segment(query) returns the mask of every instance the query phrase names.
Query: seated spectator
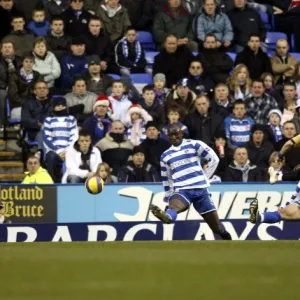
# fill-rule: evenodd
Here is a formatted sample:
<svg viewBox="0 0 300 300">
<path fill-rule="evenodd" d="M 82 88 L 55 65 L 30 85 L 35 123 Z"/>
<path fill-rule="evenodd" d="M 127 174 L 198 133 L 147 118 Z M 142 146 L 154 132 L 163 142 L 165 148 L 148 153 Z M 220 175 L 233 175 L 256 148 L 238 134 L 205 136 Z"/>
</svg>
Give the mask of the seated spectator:
<svg viewBox="0 0 300 300">
<path fill-rule="evenodd" d="M 214 93 L 213 98 L 211 102 L 211 107 L 214 112 L 218 115 L 224 119 L 231 114 L 232 110 L 232 103 L 230 98 L 229 97 L 229 90 L 228 86 L 224 83 L 221 83 L 217 84 L 214 90 Z"/>
<path fill-rule="evenodd" d="M 146 110 L 148 114 L 152 117 L 153 121 L 160 127 L 165 124 L 165 110 L 163 104 L 162 106 L 157 98 L 156 100 L 156 94 L 155 94 L 153 85 L 146 85 L 143 89 L 143 96 L 141 100 L 140 101 L 142 108 Z M 159 75 L 158 73 L 156 76 Z"/>
<path fill-rule="evenodd" d="M 231 76 L 228 80 L 228 84 L 232 97 L 234 100 L 241 99 L 243 100 L 249 96 L 251 87 L 251 80 L 249 75 L 248 68 L 243 64 L 238 64 L 234 69 Z"/>
<path fill-rule="evenodd" d="M 222 47 L 226 49 L 231 45 L 233 38 L 233 31 L 231 23 L 227 15 L 220 10 L 217 6 L 217 0 L 202 0 L 203 5 L 198 15 L 195 20 L 195 26 L 196 24 L 195 30 L 197 38 L 201 46 L 203 45 L 205 38 L 207 34 L 212 33 L 216 36 L 217 42 L 217 48 Z"/>
<path fill-rule="evenodd" d="M 211 78 L 206 74 L 204 68 L 203 70 L 202 64 L 198 61 L 195 60 L 191 62 L 189 69 L 188 82 L 189 80 L 189 87 L 196 95 L 207 94 L 211 92 L 215 86 L 215 84 Z"/>
<path fill-rule="evenodd" d="M 235 62 L 235 66 L 240 64 L 244 64 L 248 69 L 250 77 L 253 80 L 260 78 L 263 73 L 267 72 L 272 73 L 272 69 L 270 59 L 266 53 L 261 49 L 261 40 L 259 35 L 251 34 L 248 41 L 247 46 L 245 46 L 243 50 L 236 56 Z"/>
<path fill-rule="evenodd" d="M 11 24 L 13 28 L 11 32 L 5 38 L 4 36 L 3 42 L 7 41 L 11 41 L 14 45 L 15 54 L 18 56 L 22 57 L 25 53 L 27 53 L 32 50 L 34 42 L 34 36 L 28 33 L 25 29 L 25 18 L 22 16 L 13 16 L 12 18 L 12 22 Z"/>
<path fill-rule="evenodd" d="M 53 99 L 53 114 L 45 118 L 42 129 L 42 133 L 44 146 L 46 157 L 45 163 L 48 171 L 52 178 L 56 183 L 60 182 L 59 170 L 61 167 L 62 163 L 65 159 L 67 150 L 71 148 L 77 140 L 78 136 L 78 131 L 77 122 L 75 118 L 68 113 L 66 99 L 62 97 L 58 97 Z"/>
<path fill-rule="evenodd" d="M 283 129 L 281 125 L 282 114 L 280 110 L 278 109 L 274 109 L 270 111 L 268 115 L 269 119 L 269 123 L 268 125 L 271 131 L 271 136 L 273 143 L 276 143 L 282 139 L 283 135 Z"/>
<path fill-rule="evenodd" d="M 128 75 L 136 73 L 146 73 L 146 68 L 147 62 L 145 58 L 145 53 L 143 47 L 140 42 L 136 40 L 137 38 L 137 33 L 135 29 L 131 27 L 128 27 L 125 32 L 125 37 L 120 40 L 116 45 L 115 50 L 115 56 L 116 64 L 120 67 L 120 71 L 122 75 Z"/>
<path fill-rule="evenodd" d="M 45 38 L 41 37 L 37 37 L 34 43 L 33 54 L 35 58 L 34 61 L 33 70 L 39 72 L 42 76 L 43 74 L 45 82 L 47 82 L 49 88 L 55 87 L 54 86 L 55 80 L 60 77 L 61 72 L 61 68 L 59 63 L 55 56 L 52 52 L 48 51 L 47 52 L 47 47 Z"/>
<path fill-rule="evenodd" d="M 53 109 L 52 104 L 52 100 L 49 96 L 49 90 L 46 82 L 39 80 L 35 82 L 33 92 L 34 95 L 25 102 L 22 108 L 21 117 L 21 123 L 25 131 L 28 136 L 28 140 L 33 141 L 35 140 L 39 142 L 41 148 L 42 142 L 42 137 L 40 133 L 41 128 L 43 125 L 45 118 L 52 114 Z"/>
<path fill-rule="evenodd" d="M 103 162 L 98 165 L 95 175 L 100 177 L 103 181 L 105 183 L 114 183 L 111 173 L 111 169 L 109 165 L 107 163 Z"/>
<path fill-rule="evenodd" d="M 231 58 L 225 52 L 220 50 L 217 46 L 217 40 L 214 34 L 209 33 L 205 37 L 203 45 L 204 48 L 200 50 L 198 56 L 197 54 L 196 59 L 200 61 L 207 75 L 217 84 L 221 82 L 226 82 L 226 81 L 233 66 L 233 62 Z"/>
<path fill-rule="evenodd" d="M 105 162 L 112 168 L 112 175 L 117 177 L 121 166 L 125 164 L 132 153 L 133 145 L 127 138 L 125 134 L 125 129 L 124 125 L 121 121 L 117 120 L 112 122 L 110 133 L 109 131 L 104 138 L 99 141 L 96 145 L 101 151 L 102 159 Z"/>
<path fill-rule="evenodd" d="M 61 78 L 61 85 L 64 90 L 71 90 L 72 85 L 76 77 L 80 77 L 84 75 L 88 68 L 88 58 L 85 54 L 85 42 L 83 38 L 79 37 L 72 39 L 71 52 L 73 52 L 62 57 L 61 62 L 62 75 Z"/>
<path fill-rule="evenodd" d="M 146 134 L 147 138 L 139 145 L 143 147 L 146 161 L 150 163 L 153 167 L 154 166 L 159 173 L 160 175 L 160 158 L 163 152 L 167 150 L 170 146 L 170 143 L 164 139 L 160 137 L 159 128 L 157 124 L 153 121 L 149 121 L 146 125 Z"/>
<path fill-rule="evenodd" d="M 46 20 L 46 15 L 45 10 L 41 8 L 36 8 L 38 9 L 34 9 L 32 13 L 32 20 L 28 23 L 27 28 L 34 36 L 39 37 L 45 37 L 49 34 L 50 30 L 50 24 L 48 20 Z"/>
<path fill-rule="evenodd" d="M 187 115 L 183 123 L 187 126 L 190 138 L 196 140 L 200 140 L 212 147 L 214 143 L 214 137 L 217 132 L 224 130 L 223 123 L 223 119 L 211 110 L 210 106 L 210 102 L 207 96 L 202 95 L 197 97 L 195 101 L 195 111 Z"/>
<path fill-rule="evenodd" d="M 177 82 L 176 87 L 173 92 L 171 92 L 167 99 L 166 106 L 167 104 L 167 106 L 176 104 L 176 105 L 180 106 L 185 113 L 186 114 L 193 111 L 194 109 L 194 103 L 197 96 L 194 92 L 189 89 L 189 82 L 187 78 L 183 78 Z"/>
<path fill-rule="evenodd" d="M 248 158 L 248 150 L 244 147 L 237 147 L 234 152 L 234 159 L 229 165 L 225 173 L 223 181 L 228 182 L 251 182 L 264 181 L 264 171 L 260 168 L 250 162 Z"/>
<path fill-rule="evenodd" d="M 255 123 L 251 117 L 246 115 L 246 106 L 243 100 L 238 99 L 233 104 L 233 112 L 232 116 L 229 116 L 224 120 L 225 130 L 228 146 L 232 149 L 239 147 L 245 146 L 250 140 L 251 129 Z"/>
<path fill-rule="evenodd" d="M 132 161 L 128 161 L 120 170 L 118 176 L 118 182 L 160 182 L 160 176 L 155 168 L 145 160 L 145 152 L 142 146 L 134 146 L 132 153 Z"/>
<path fill-rule="evenodd" d="M 291 173 L 291 169 L 287 166 L 284 157 L 283 159 L 279 159 L 278 156 L 279 152 L 274 151 L 270 156 L 269 161 L 269 167 L 267 175 L 266 173 L 267 178 L 266 178 L 269 182 L 271 176 L 268 174 L 275 172 L 283 175 L 284 172 L 285 177 L 286 177 L 297 174 L 297 171 L 292 171 Z M 290 178 L 292 179 L 287 180 L 287 178 L 282 178 L 285 179 L 287 181 L 293 181 L 294 179 Z"/>
<path fill-rule="evenodd" d="M 170 89 L 165 87 L 166 83 L 166 77 L 165 75 L 161 73 L 157 73 L 154 77 L 153 79 L 154 85 L 155 101 L 156 99 L 158 103 L 159 102 L 160 105 L 164 106 L 167 98 L 170 92 Z"/>
<path fill-rule="evenodd" d="M 269 158 L 274 149 L 273 145 L 267 139 L 267 134 L 265 133 L 265 129 L 263 125 L 255 124 L 252 128 L 251 133 L 250 140 L 246 147 L 247 146 L 249 159 L 251 162 L 253 164 L 264 169 L 268 167 L 268 164 Z"/>
<path fill-rule="evenodd" d="M 68 0 L 48 0 L 44 5 L 47 17 L 49 18 L 47 19 L 53 20 L 53 18 L 60 16 L 64 11 L 70 7 L 70 1 Z"/>
<path fill-rule="evenodd" d="M 113 82 L 112 87 L 112 93 L 110 97 L 109 98 L 112 108 L 112 114 L 111 116 L 112 120 L 120 120 L 124 123 L 126 118 L 126 114 L 129 108 L 132 104 L 132 102 L 128 99 L 128 95 L 125 92 L 125 87 L 123 83 L 124 82 L 118 81 L 117 80 Z"/>
<path fill-rule="evenodd" d="M 161 133 L 161 138 L 165 139 L 165 140 L 169 141 L 169 138 L 167 134 L 170 125 L 175 124 L 179 126 L 182 132 L 183 130 L 184 134 L 184 138 L 188 138 L 188 131 L 187 127 L 180 121 L 182 120 L 184 115 L 181 108 L 179 106 L 175 105 L 171 106 L 170 104 L 167 109 L 167 113 L 168 123 L 162 128 Z"/>
<path fill-rule="evenodd" d="M 64 20 L 65 27 L 65 31 L 66 35 L 73 37 L 82 36 L 88 33 L 88 23 L 91 16 L 91 15 L 88 11 L 83 8 L 83 0 L 70 0 L 71 4 L 70 7 L 65 10 L 61 15 L 61 16 Z"/>
<path fill-rule="evenodd" d="M 266 37 L 266 29 L 262 20 L 259 13 L 253 8 L 251 8 L 246 4 L 246 0 L 234 0 L 234 8 L 230 11 L 227 14 L 231 22 L 233 28 L 234 34 L 234 38 L 233 43 L 235 48 L 235 52 L 241 52 L 246 45 L 249 40 L 249 36 L 254 34 L 259 36 L 261 41 L 264 41 Z M 250 77 L 252 77 L 250 71 Z"/>
<path fill-rule="evenodd" d="M 97 95 L 93 93 L 87 91 L 85 78 L 78 77 L 74 80 L 73 87 L 73 91 L 65 95 L 67 102 L 67 106 L 71 115 L 75 117 L 80 125 L 84 122 L 84 120 L 90 116 L 93 112 L 93 108 L 97 98 Z"/>
<path fill-rule="evenodd" d="M 108 115 L 109 114 L 111 113 L 110 104 L 108 97 L 106 95 L 102 95 L 97 98 L 97 99 L 93 107 L 93 115 L 87 118 L 84 123 L 82 128 L 89 132 L 90 135 L 92 140 L 92 144 L 94 145 L 98 143 L 101 139 L 105 137 L 106 133 L 110 131 L 111 127 L 111 121 Z"/>
<path fill-rule="evenodd" d="M 166 35 L 164 42 L 164 47 L 154 59 L 153 69 L 153 73 L 154 77 L 157 73 L 163 73 L 166 77 L 166 87 L 171 88 L 179 80 L 187 76 L 188 76 L 188 71 L 191 61 L 194 60 L 194 56 L 186 46 L 182 45 L 178 46 L 178 41 L 175 35 Z"/>
<path fill-rule="evenodd" d="M 101 62 L 98 56 L 97 55 L 93 55 L 89 57 L 88 62 L 88 71 L 85 75 L 84 73 L 84 78 L 86 79 L 87 89 L 89 92 L 92 92 L 98 95 L 105 94 L 109 91 L 108 90 L 111 86 L 114 80 L 112 77 L 102 72 Z"/>
<path fill-rule="evenodd" d="M 39 80 L 43 80 L 43 76 L 41 76 L 38 72 L 33 70 L 34 56 L 30 53 L 25 54 L 22 60 L 22 67 L 18 70 L 9 76 L 8 93 L 8 97 L 10 105 L 11 111 L 11 118 L 14 119 L 16 118 L 19 119 L 21 118 L 21 108 L 27 99 L 31 97 L 32 93 L 32 89 L 35 83 Z"/>
<path fill-rule="evenodd" d="M 289 49 L 289 46 L 287 40 L 283 39 L 279 39 L 276 43 L 276 52 L 271 58 L 272 69 L 275 76 L 275 84 L 278 85 L 283 85 L 283 83 L 290 80 L 294 74 L 295 70 L 295 67 L 297 63 L 297 58 L 293 56 L 288 53 Z"/>
<path fill-rule="evenodd" d="M 29 155 L 26 162 L 26 166 L 27 170 L 25 173 L 25 177 L 21 183 L 22 184 L 53 184 L 53 181 L 47 170 L 41 167 L 39 157 L 36 155 L 32 154 L 30 155 Z"/>
<path fill-rule="evenodd" d="M 119 4 L 119 0 L 107 0 L 102 4 L 100 4 L 96 10 L 95 14 L 101 19 L 103 27 L 102 27 L 105 32 L 109 35 L 112 42 L 116 43 L 120 39 L 121 39 L 124 34 L 127 27 L 131 26 L 127 10 L 126 8 Z"/>
<path fill-rule="evenodd" d="M 71 43 L 71 39 L 70 37 L 65 35 L 64 30 L 64 22 L 62 18 L 63 17 L 55 16 L 51 21 L 51 31 L 47 37 L 46 38 L 47 46 L 49 50 L 50 51 L 54 54 L 59 61 L 63 56 L 68 54 L 70 51 Z"/>
<path fill-rule="evenodd" d="M 296 127 L 296 131 L 300 133 L 300 108 L 299 110 L 300 106 L 300 99 L 298 99 L 296 103 L 295 112 L 294 116 L 292 120 L 295 123 Z"/>
<path fill-rule="evenodd" d="M 266 125 L 268 120 L 268 115 L 270 110 L 279 108 L 278 107 L 278 105 L 275 99 L 269 95 L 265 93 L 264 84 L 263 86 L 263 81 L 259 79 L 253 81 L 251 90 L 251 94 L 245 100 L 247 112 L 248 115 L 253 118 L 256 123 L 259 124 Z"/>
<path fill-rule="evenodd" d="M 66 171 L 62 179 L 62 183 L 72 183 L 70 184 L 83 183 L 89 177 L 94 175 L 97 170 L 98 166 L 102 161 L 101 155 L 99 149 L 93 146 L 90 134 L 84 130 L 80 130 L 78 140 L 66 150 L 65 155 Z"/>
<path fill-rule="evenodd" d="M 285 82 L 283 86 L 283 94 L 284 102 L 283 100 L 284 106 L 287 101 L 291 101 L 295 103 L 296 105 L 297 94 L 296 87 L 294 83 L 295 82 Z"/>
<path fill-rule="evenodd" d="M 162 48 L 166 38 L 169 35 L 174 35 L 178 40 L 178 45 L 185 45 L 192 51 L 198 51 L 198 47 L 197 43 L 193 40 L 194 36 L 192 30 L 192 17 L 186 9 L 182 5 L 180 0 L 168 0 L 168 2 L 156 16 L 154 20 L 153 31 L 154 39 L 158 47 L 158 48 Z"/>
<path fill-rule="evenodd" d="M 284 108 L 281 120 L 281 125 L 282 125 L 286 122 L 292 120 L 294 116 L 296 108 L 296 102 L 292 100 L 287 100 L 289 101 L 285 101 Z"/>
</svg>

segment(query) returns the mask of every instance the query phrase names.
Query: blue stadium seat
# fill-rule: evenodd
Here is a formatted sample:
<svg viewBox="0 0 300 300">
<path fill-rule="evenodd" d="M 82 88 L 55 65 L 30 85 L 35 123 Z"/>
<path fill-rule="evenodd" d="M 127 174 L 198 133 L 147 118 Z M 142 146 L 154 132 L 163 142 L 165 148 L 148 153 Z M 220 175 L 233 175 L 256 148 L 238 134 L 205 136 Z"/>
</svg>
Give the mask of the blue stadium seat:
<svg viewBox="0 0 300 300">
<path fill-rule="evenodd" d="M 232 52 L 227 52 L 227 56 L 228 54 L 232 60 L 235 61 L 237 54 Z"/>
<path fill-rule="evenodd" d="M 130 74 L 130 77 L 133 83 L 136 84 L 152 84 L 153 82 L 152 75 L 144 73 L 139 73 L 141 74 Z"/>
<path fill-rule="evenodd" d="M 150 32 L 144 31 L 137 31 L 137 40 L 141 43 L 144 48 L 144 50 L 155 50 L 155 45 L 152 34 Z"/>
<path fill-rule="evenodd" d="M 272 24 L 270 23 L 269 16 L 267 13 L 260 11 L 259 13 L 262 21 L 263 21 L 264 24 L 266 29 L 268 30 L 272 30 Z"/>
<path fill-rule="evenodd" d="M 160 52 L 156 52 L 150 51 L 152 52 L 145 52 L 145 57 L 147 61 L 148 66 L 149 65 L 153 65 L 154 64 L 154 60 L 155 56 Z"/>
<path fill-rule="evenodd" d="M 107 74 L 110 76 L 114 79 L 116 80 L 120 80 L 120 75 L 114 74 Z"/>
<path fill-rule="evenodd" d="M 281 38 L 286 39 L 287 39 L 287 35 L 285 33 L 277 32 L 267 32 L 267 36 L 265 41 L 267 45 L 268 51 L 276 50 L 275 49 L 277 40 Z"/>
<path fill-rule="evenodd" d="M 288 54 L 295 56 L 300 63 L 300 53 L 294 52 L 292 52 Z"/>
</svg>

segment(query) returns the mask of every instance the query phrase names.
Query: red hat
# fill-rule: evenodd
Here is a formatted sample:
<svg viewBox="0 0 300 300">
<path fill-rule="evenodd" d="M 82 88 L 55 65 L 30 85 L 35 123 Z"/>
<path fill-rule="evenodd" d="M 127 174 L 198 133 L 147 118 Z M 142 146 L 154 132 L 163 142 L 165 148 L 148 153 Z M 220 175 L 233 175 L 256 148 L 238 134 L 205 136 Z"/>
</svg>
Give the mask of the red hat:
<svg viewBox="0 0 300 300">
<path fill-rule="evenodd" d="M 111 109 L 111 105 L 108 97 L 104 94 L 101 95 L 97 98 L 95 103 L 93 107 L 93 111 L 95 111 L 97 106 L 105 106 L 109 108 L 110 111 Z"/>
<path fill-rule="evenodd" d="M 141 114 L 141 106 L 137 104 L 134 104 L 130 106 L 128 111 L 131 116 L 132 113 L 136 113 Z"/>
</svg>

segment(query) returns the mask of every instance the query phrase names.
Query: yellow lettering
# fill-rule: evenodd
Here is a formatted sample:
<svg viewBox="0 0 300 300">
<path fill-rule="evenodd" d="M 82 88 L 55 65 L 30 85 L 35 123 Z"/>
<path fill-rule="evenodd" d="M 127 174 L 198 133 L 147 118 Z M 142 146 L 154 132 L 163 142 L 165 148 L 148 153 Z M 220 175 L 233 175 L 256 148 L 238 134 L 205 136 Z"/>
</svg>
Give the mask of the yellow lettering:
<svg viewBox="0 0 300 300">
<path fill-rule="evenodd" d="M 5 201 L 7 202 L 3 202 L 5 211 L 5 217 L 10 217 L 14 215 L 14 202 L 12 201 Z"/>
<path fill-rule="evenodd" d="M 8 199 L 9 195 L 8 194 L 8 190 L 6 189 L 2 189 L 1 192 L 1 198 L 4 202 L 5 201 Z"/>
<path fill-rule="evenodd" d="M 38 200 L 42 200 L 43 198 L 43 189 L 38 187 L 39 186 L 35 186 L 36 191 L 36 195 L 35 196 L 37 197 L 34 197 Z"/>
<path fill-rule="evenodd" d="M 37 216 L 40 217 L 44 216 L 44 212 L 42 211 L 44 211 L 44 207 L 40 205 L 39 207 L 38 205 L 38 209 Z"/>
</svg>

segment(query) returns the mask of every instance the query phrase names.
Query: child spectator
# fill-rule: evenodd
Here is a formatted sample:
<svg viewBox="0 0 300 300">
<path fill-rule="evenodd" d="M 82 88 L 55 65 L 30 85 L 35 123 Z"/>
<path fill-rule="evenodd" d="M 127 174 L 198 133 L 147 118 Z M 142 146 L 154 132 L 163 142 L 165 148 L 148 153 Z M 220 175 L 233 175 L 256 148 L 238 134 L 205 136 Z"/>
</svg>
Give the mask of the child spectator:
<svg viewBox="0 0 300 300">
<path fill-rule="evenodd" d="M 49 21 L 46 20 L 45 14 L 45 10 L 43 9 L 34 9 L 32 13 L 32 19 L 29 23 L 27 27 L 32 33 L 34 35 L 37 37 L 41 37 L 39 36 L 46 37 L 50 32 L 50 25 Z"/>
<path fill-rule="evenodd" d="M 121 120 L 123 124 L 124 122 L 125 124 L 125 120 L 127 112 L 132 103 L 128 98 L 128 96 L 125 92 L 125 87 L 122 81 L 114 81 L 112 85 L 112 94 L 109 98 L 112 108 L 113 114 L 111 115 L 111 119 L 114 120 Z"/>
<path fill-rule="evenodd" d="M 173 106 L 169 106 L 167 112 L 168 124 L 165 125 L 162 129 L 161 134 L 161 138 L 165 139 L 165 140 L 169 141 L 169 139 L 167 133 L 170 125 L 173 124 L 177 124 L 181 129 L 184 133 L 184 137 L 187 138 L 188 136 L 188 130 L 186 126 L 182 123 L 180 121 L 182 118 L 182 110 L 178 107 L 174 105 Z"/>
<path fill-rule="evenodd" d="M 146 131 L 145 126 L 148 121 L 152 121 L 152 117 L 139 105 L 137 104 L 133 104 L 129 109 L 126 116 L 125 121 L 125 126 L 128 127 L 127 132 L 128 139 L 131 141 L 134 146 L 138 146 L 142 141 L 146 139 Z"/>
<path fill-rule="evenodd" d="M 135 73 L 146 73 L 146 65 L 147 63 L 145 57 L 145 53 L 143 47 L 140 42 L 136 40 L 137 38 L 137 33 L 135 29 L 131 27 L 128 27 L 125 32 L 125 37 L 120 40 L 117 44 L 115 48 L 115 56 L 117 65 L 120 67 L 120 71 L 122 75 L 127 75 Z"/>
<path fill-rule="evenodd" d="M 167 98 L 171 90 L 165 87 L 166 83 L 166 79 L 165 75 L 161 73 L 157 73 L 154 77 L 153 80 L 154 84 L 155 100 L 156 100 L 163 106 L 164 106 Z"/>
<path fill-rule="evenodd" d="M 143 89 L 143 97 L 140 102 L 141 106 L 152 116 L 154 122 L 162 126 L 165 124 L 165 110 L 164 108 L 155 97 L 155 94 L 153 85 L 146 85 Z"/>
<path fill-rule="evenodd" d="M 106 183 L 112 183 L 114 182 L 112 178 L 111 172 L 111 168 L 110 167 L 107 163 L 103 162 L 99 164 L 97 169 L 96 172 L 96 176 L 98 176 Z"/>
<path fill-rule="evenodd" d="M 284 105 L 284 109 L 283 114 L 281 120 L 281 125 L 285 124 L 284 123 L 293 119 L 296 109 L 296 105 L 294 100 L 287 100 Z"/>
<path fill-rule="evenodd" d="M 253 119 L 249 116 L 246 116 L 246 106 L 243 100 L 238 99 L 233 104 L 233 116 L 226 117 L 224 121 L 226 137 L 227 138 L 228 146 L 232 149 L 245 145 L 250 139 L 251 128 L 255 123 Z"/>
<path fill-rule="evenodd" d="M 274 109 L 270 111 L 268 116 L 269 118 L 269 126 L 272 132 L 273 136 L 273 141 L 276 142 L 280 141 L 283 137 L 283 129 L 281 125 L 280 125 L 282 117 L 282 115 L 281 111 L 277 109 Z"/>
</svg>

